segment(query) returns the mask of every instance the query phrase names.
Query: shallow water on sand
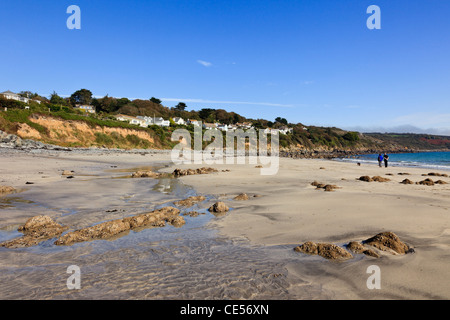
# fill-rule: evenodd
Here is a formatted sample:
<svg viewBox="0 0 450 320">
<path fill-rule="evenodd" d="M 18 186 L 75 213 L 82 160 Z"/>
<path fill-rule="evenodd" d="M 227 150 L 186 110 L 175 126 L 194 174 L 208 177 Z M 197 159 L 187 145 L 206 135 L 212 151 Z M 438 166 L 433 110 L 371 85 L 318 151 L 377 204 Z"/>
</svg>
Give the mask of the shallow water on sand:
<svg viewBox="0 0 450 320">
<path fill-rule="evenodd" d="M 131 231 L 113 240 L 101 240 L 75 244 L 67 247 L 55 246 L 52 239 L 30 248 L 18 249 L 0 248 L 0 299 L 301 299 L 326 298 L 327 294 L 318 286 L 288 276 L 286 264 L 299 259 L 290 248 L 253 246 L 244 241 L 228 239 L 220 236 L 208 223 L 219 218 L 209 213 L 206 208 L 216 199 L 208 196 L 205 203 L 182 209 L 182 213 L 195 210 L 201 214 L 196 217 L 184 216 L 186 223 L 181 229 L 170 226 Z M 196 194 L 194 189 L 173 178 L 151 179 L 111 179 L 130 171 L 119 169 L 113 177 L 111 172 L 92 177 L 88 180 L 74 179 L 70 181 L 62 180 L 59 184 L 24 193 L 20 196 L 30 202 L 20 202 L 18 209 L 41 210 L 45 207 L 63 213 L 56 221 L 75 229 L 93 224 L 159 208 Z M 71 274 L 66 271 L 70 265 L 79 266 L 81 274 L 81 289 L 68 290 L 67 281 Z M 69 198 L 72 191 L 88 183 L 98 191 L 82 200 Z M 4 241 L 20 235 L 15 226 L 0 228 L 0 240 Z M 100 210 L 89 203 L 92 197 L 103 197 L 104 207 Z"/>
</svg>

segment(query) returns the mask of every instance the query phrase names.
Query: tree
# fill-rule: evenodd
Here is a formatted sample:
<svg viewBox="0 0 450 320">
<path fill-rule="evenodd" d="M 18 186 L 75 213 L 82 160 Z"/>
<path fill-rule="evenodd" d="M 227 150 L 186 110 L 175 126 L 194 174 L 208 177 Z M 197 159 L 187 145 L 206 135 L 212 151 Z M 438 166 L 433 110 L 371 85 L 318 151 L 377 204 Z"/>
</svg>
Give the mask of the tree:
<svg viewBox="0 0 450 320">
<path fill-rule="evenodd" d="M 32 99 L 38 96 L 38 94 L 37 93 L 33 93 L 30 91 L 21 91 L 18 95 L 22 97 Z"/>
<path fill-rule="evenodd" d="M 54 90 L 50 97 L 50 102 L 51 104 L 58 105 L 67 106 L 67 101 L 63 98 L 58 95 Z"/>
<path fill-rule="evenodd" d="M 153 97 L 149 100 L 152 102 L 156 104 L 160 104 L 163 102 L 161 100 L 154 97 Z"/>
<path fill-rule="evenodd" d="M 288 121 L 284 118 L 278 117 L 275 119 L 275 122 L 278 122 L 282 124 L 288 125 Z"/>
<path fill-rule="evenodd" d="M 78 105 L 90 105 L 92 101 L 92 93 L 90 90 L 84 89 L 80 89 L 72 94 L 70 98 L 70 101 L 73 106 Z"/>
<path fill-rule="evenodd" d="M 187 105 L 183 102 L 179 102 L 174 108 L 174 110 L 179 111 L 184 111 L 187 107 Z"/>
<path fill-rule="evenodd" d="M 343 137 L 344 139 L 350 141 L 350 142 L 354 142 L 359 141 L 360 137 L 359 138 L 359 133 L 357 132 L 348 132 L 343 135 Z"/>
</svg>

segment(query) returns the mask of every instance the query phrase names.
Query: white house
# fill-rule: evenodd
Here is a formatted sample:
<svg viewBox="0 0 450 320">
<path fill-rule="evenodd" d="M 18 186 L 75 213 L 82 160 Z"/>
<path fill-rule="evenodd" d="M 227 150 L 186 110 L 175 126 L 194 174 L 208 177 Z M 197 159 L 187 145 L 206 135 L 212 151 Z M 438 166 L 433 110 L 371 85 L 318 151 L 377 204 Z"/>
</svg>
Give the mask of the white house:
<svg viewBox="0 0 450 320">
<path fill-rule="evenodd" d="M 236 123 L 236 126 L 239 128 L 245 129 L 249 129 L 252 128 L 252 124 L 248 122 L 244 122 L 242 123 Z"/>
<path fill-rule="evenodd" d="M 228 131 L 228 125 L 226 124 L 218 124 L 217 126 L 217 130 L 218 129 L 222 131 L 226 131 L 224 132 Z"/>
<path fill-rule="evenodd" d="M 152 119 L 152 124 L 159 126 L 165 127 L 169 127 L 170 126 L 170 122 L 169 120 L 165 120 L 161 117 L 157 117 Z"/>
<path fill-rule="evenodd" d="M 283 127 L 280 128 L 280 133 L 285 134 L 291 133 L 293 132 L 293 128 Z"/>
<path fill-rule="evenodd" d="M 180 117 L 175 117 L 171 120 L 173 120 L 175 124 L 180 125 L 185 125 L 186 123 L 184 119 Z"/>
<path fill-rule="evenodd" d="M 76 105 L 75 108 L 88 113 L 96 113 L 95 107 L 91 105 Z"/>
<path fill-rule="evenodd" d="M 211 123 L 203 123 L 203 128 L 207 130 L 210 130 L 218 128 L 216 126 L 216 124 L 212 123 Z"/>
<path fill-rule="evenodd" d="M 19 101 L 26 103 L 28 103 L 31 99 L 24 97 L 21 96 L 15 93 L 8 90 L 9 91 L 7 91 L 0 93 L 0 95 L 2 95 L 7 99 L 9 99 Z M 41 103 L 41 101 L 37 100 L 33 100 L 34 102 Z"/>
<path fill-rule="evenodd" d="M 126 121 L 130 123 L 131 124 L 138 125 L 142 127 L 147 127 L 148 125 L 146 121 L 142 119 L 140 119 L 136 117 L 129 116 L 127 115 L 120 114 L 115 116 L 117 120 L 122 121 Z"/>
</svg>

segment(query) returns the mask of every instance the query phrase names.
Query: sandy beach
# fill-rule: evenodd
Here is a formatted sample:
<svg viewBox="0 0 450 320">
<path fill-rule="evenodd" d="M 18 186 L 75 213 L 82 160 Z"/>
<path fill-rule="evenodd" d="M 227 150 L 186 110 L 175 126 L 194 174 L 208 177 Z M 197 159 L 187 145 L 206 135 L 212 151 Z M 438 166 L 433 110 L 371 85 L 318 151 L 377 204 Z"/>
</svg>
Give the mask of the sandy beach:
<svg viewBox="0 0 450 320">
<path fill-rule="evenodd" d="M 1 151 L 1 185 L 11 186 L 22 191 L 3 197 L 0 213 L 0 228 L 7 239 L 17 235 L 14 230 L 32 216 L 46 214 L 73 230 L 93 224 L 157 208 L 193 194 L 206 195 L 208 200 L 195 208 L 203 211 L 219 199 L 232 209 L 225 215 L 197 221 L 206 222 L 176 231 L 166 227 L 154 231 L 159 235 L 165 232 L 175 232 L 169 246 L 158 247 L 158 241 L 148 242 L 141 231 L 139 236 L 124 236 L 116 241 L 100 241 L 97 248 L 96 241 L 56 250 L 50 241 L 35 248 L 14 250 L 0 247 L 1 292 L 4 298 L 89 298 L 206 299 L 449 299 L 450 227 L 450 177 L 438 178 L 449 183 L 431 186 L 399 183 L 406 178 L 415 182 L 423 180 L 430 169 L 398 167 L 383 168 L 373 165 L 360 165 L 335 161 L 281 158 L 278 174 L 264 177 L 254 164 L 173 165 L 168 153 L 143 154 L 97 152 L 93 153 L 61 152 L 34 153 Z M 361 241 L 381 232 L 393 232 L 415 251 L 404 255 L 383 254 L 378 259 L 355 253 L 352 259 L 340 262 L 294 252 L 293 248 L 307 241 L 331 243 L 342 246 L 351 241 Z M 187 176 L 177 178 L 183 187 L 173 193 L 169 182 L 164 187 L 155 179 L 121 179 L 137 168 L 151 168 L 170 173 L 176 168 L 198 168 L 202 166 L 215 167 L 218 173 Z M 68 292 L 63 283 L 67 275 L 62 268 L 74 260 L 89 265 L 87 275 L 82 279 L 87 283 L 79 293 Z M 165 262 L 147 270 L 136 261 L 147 259 L 145 253 L 158 251 L 168 249 Z M 377 265 L 381 271 L 381 289 L 367 289 L 367 267 Z M 41 281 L 52 282 L 55 276 L 43 271 L 44 266 L 58 273 L 58 284 L 44 286 L 30 272 L 34 267 Z M 199 230 L 214 230 L 214 244 L 192 237 Z M 131 267 L 117 264 L 117 249 L 135 262 Z M 311 185 L 313 181 L 336 185 L 337 189 L 329 193 Z M 357 179 L 365 175 L 389 178 L 388 182 L 365 182 Z M 152 279 L 160 277 L 159 287 L 151 290 L 144 286 Z M 64 170 L 74 170 L 74 179 L 68 179 L 60 174 Z M 246 193 L 250 198 L 245 201 L 232 200 L 239 193 Z M 150 199 L 147 190 L 167 189 Z M 198 263 L 198 270 L 183 275 L 180 271 L 184 267 L 195 268 Z M 26 283 L 32 290 L 14 292 Z M 178 270 L 169 276 L 163 266 Z M 108 291 L 99 287 L 101 281 L 108 282 Z M 195 263 L 187 254 L 197 253 Z M 181 291 L 176 282 L 185 283 Z M 119 281 L 115 274 L 126 275 Z"/>
</svg>

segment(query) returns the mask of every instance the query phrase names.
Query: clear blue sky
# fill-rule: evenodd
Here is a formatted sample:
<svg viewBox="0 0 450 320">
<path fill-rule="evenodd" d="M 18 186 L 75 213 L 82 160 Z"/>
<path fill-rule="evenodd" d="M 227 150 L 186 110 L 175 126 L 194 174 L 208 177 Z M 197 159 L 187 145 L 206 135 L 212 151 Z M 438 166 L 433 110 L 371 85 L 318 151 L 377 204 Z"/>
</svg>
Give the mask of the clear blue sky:
<svg viewBox="0 0 450 320">
<path fill-rule="evenodd" d="M 272 120 L 279 115 L 294 123 L 364 129 L 393 128 L 410 125 L 432 131 L 450 132 L 450 0 L 403 1 L 325 0 L 258 1 L 238 0 L 209 1 L 197 0 L 124 1 L 72 0 L 1 0 L 0 5 L 1 64 L 0 91 L 9 90 L 16 91 L 29 90 L 47 96 L 54 91 L 61 95 L 68 95 L 81 88 L 90 89 L 95 96 L 109 96 L 147 99 L 153 96 L 162 99 L 164 105 L 171 107 L 182 101 L 188 105 L 188 109 L 219 108 L 237 112 L 247 117 Z M 81 30 L 70 30 L 66 27 L 67 7 L 74 4 L 81 8 Z M 377 4 L 381 10 L 381 30 L 369 30 L 366 25 L 368 5 Z"/>
</svg>

